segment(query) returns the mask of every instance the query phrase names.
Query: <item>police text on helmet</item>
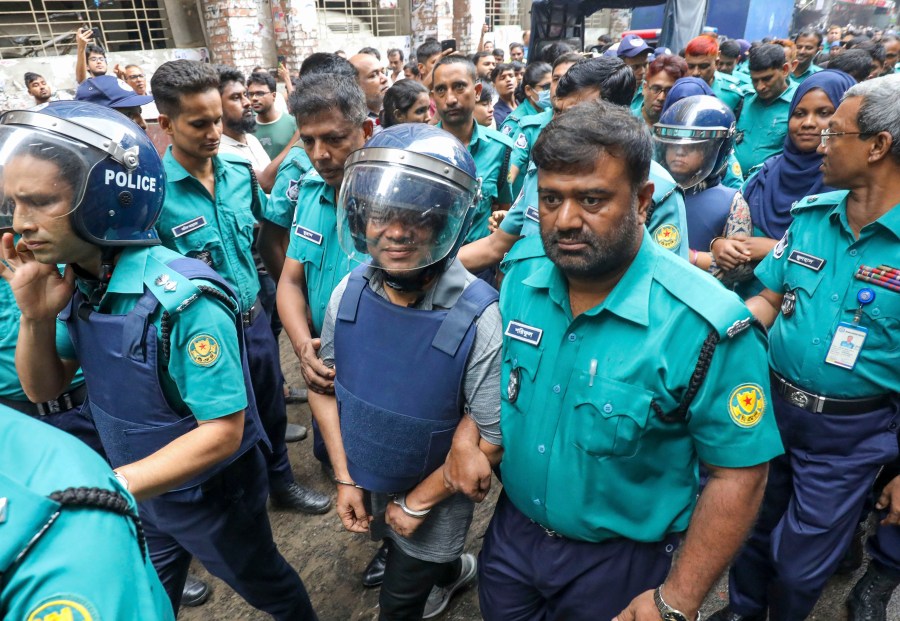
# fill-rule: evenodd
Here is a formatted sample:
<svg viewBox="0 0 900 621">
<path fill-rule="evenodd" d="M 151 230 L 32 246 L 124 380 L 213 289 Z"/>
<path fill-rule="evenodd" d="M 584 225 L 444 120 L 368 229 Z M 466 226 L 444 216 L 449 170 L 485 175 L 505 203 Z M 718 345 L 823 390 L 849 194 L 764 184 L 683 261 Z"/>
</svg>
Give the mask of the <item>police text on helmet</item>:
<svg viewBox="0 0 900 621">
<path fill-rule="evenodd" d="M 117 172 L 110 170 L 105 170 L 105 184 L 109 186 L 112 180 L 116 185 L 123 188 L 136 189 L 152 192 L 156 192 L 156 178 L 148 176 L 131 173 Z"/>
</svg>

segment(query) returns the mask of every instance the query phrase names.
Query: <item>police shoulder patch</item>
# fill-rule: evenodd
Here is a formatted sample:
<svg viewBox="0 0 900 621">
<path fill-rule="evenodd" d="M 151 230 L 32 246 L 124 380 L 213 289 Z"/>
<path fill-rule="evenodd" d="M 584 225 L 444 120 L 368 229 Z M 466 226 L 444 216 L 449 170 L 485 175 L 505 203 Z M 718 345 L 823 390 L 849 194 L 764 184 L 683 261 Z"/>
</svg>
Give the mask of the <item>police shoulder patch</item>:
<svg viewBox="0 0 900 621">
<path fill-rule="evenodd" d="M 220 356 L 220 347 L 216 339 L 210 335 L 206 334 L 199 334 L 191 339 L 188 344 L 188 354 L 192 362 L 201 367 L 209 367 L 215 364 Z"/>
<path fill-rule="evenodd" d="M 28 621 L 99 621 L 100 617 L 95 611 L 94 606 L 82 597 L 67 594 L 46 598 L 31 609 L 25 618 Z"/>
<path fill-rule="evenodd" d="M 670 250 L 676 249 L 680 244 L 681 239 L 679 230 L 674 224 L 667 223 L 657 227 L 653 234 L 654 239 L 658 245 L 665 249 Z"/>
<path fill-rule="evenodd" d="M 738 161 L 734 160 L 731 168 L 732 172 L 735 176 L 740 177 L 742 176 L 742 170 L 740 165 Z"/>
<path fill-rule="evenodd" d="M 788 243 L 788 235 L 787 230 L 782 237 L 773 249 L 773 255 L 774 259 L 780 259 L 783 255 Z"/>
<path fill-rule="evenodd" d="M 520 133 L 518 137 L 515 142 L 515 146 L 518 148 L 523 149 L 527 148 L 528 144 L 527 138 L 524 133 Z"/>
<path fill-rule="evenodd" d="M 740 427 L 747 428 L 753 427 L 758 424 L 765 412 L 766 406 L 765 394 L 761 386 L 751 383 L 738 385 L 730 394 L 728 404 L 728 411 L 734 423 Z"/>
</svg>

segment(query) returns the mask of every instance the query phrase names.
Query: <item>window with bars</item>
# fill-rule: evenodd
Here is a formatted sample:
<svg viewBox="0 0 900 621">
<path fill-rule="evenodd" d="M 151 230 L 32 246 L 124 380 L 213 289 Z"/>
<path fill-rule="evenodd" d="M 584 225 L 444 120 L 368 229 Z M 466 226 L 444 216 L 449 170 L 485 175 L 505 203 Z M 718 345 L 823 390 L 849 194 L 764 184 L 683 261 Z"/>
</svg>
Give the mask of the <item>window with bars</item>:
<svg viewBox="0 0 900 621">
<path fill-rule="evenodd" d="M 504 26 L 518 26 L 520 22 L 519 8 L 520 0 L 487 0 L 485 3 L 485 17 L 491 20 L 490 22 L 493 27 Z"/>
<path fill-rule="evenodd" d="M 329 34 L 340 36 L 391 36 L 410 35 L 410 30 L 408 16 L 404 19 L 404 11 L 400 10 L 399 4 L 410 0 L 317 0 L 317 4 L 320 26 L 320 37 L 323 25 Z"/>
<path fill-rule="evenodd" d="M 169 29 L 161 0 L 0 0 L 0 58 L 15 58 L 62 55 L 76 52 L 75 32 L 79 27 L 97 28 L 99 43 L 108 51 L 122 51 L 160 49 L 169 46 Z"/>
</svg>

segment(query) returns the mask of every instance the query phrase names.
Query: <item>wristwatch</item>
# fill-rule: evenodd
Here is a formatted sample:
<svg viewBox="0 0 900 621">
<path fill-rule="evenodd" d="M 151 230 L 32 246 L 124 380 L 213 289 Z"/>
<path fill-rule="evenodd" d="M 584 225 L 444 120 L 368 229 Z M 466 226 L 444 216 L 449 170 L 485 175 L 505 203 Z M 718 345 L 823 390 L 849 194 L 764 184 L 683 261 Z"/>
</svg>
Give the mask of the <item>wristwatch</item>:
<svg viewBox="0 0 900 621">
<path fill-rule="evenodd" d="M 654 594 L 654 602 L 663 620 L 664 621 L 689 621 L 686 615 L 668 605 L 663 598 L 661 592 L 661 586 L 655 589 Z M 701 619 L 698 611 L 697 621 Z"/>
</svg>

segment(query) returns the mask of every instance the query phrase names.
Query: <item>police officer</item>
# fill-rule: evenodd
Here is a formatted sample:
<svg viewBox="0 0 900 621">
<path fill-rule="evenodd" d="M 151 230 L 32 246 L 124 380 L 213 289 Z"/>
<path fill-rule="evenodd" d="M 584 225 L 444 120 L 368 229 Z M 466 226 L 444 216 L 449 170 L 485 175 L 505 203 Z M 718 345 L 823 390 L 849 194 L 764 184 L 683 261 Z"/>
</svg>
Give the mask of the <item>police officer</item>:
<svg viewBox="0 0 900 621">
<path fill-rule="evenodd" d="M 496 465 L 500 456 L 499 412 L 500 324 L 496 290 L 467 272 L 455 258 L 479 199 L 475 163 L 462 144 L 445 131 L 423 124 L 403 124 L 386 129 L 349 157 L 338 206 L 338 229 L 342 246 L 352 260 L 362 263 L 333 292 L 322 331 L 321 358 L 336 368 L 335 397 L 310 395 L 335 469 L 339 516 L 351 532 L 369 532 L 374 539 L 388 538 L 391 544 L 379 601 L 380 619 L 409 620 L 435 617 L 446 607 L 452 594 L 476 578 L 476 561 L 463 548 L 474 505 L 465 495 L 453 494 L 444 485 L 442 467 L 462 419 L 477 423 L 482 458 Z M 434 83 L 442 83 L 439 66 Z"/>
<path fill-rule="evenodd" d="M 731 260 L 732 255 L 720 248 L 720 256 L 727 261 L 727 265 L 717 265 L 712 257 L 711 244 L 728 235 L 751 235 L 752 229 L 749 219 L 749 209 L 739 190 L 724 186 L 721 181 L 728 167 L 728 159 L 732 152 L 735 128 L 734 116 L 728 106 L 716 98 L 708 95 L 697 95 L 682 99 L 667 109 L 653 127 L 657 161 L 665 167 L 683 190 L 688 234 L 691 245 L 689 261 L 702 269 L 710 271 L 720 278 L 732 279 L 739 275 L 731 269 L 744 265 L 748 259 L 738 251 L 736 262 Z M 722 239 L 724 246 L 738 243 Z M 748 269 L 742 278 L 750 278 Z"/>
<path fill-rule="evenodd" d="M 501 260 L 518 239 L 539 233 L 537 166 L 530 161 L 521 192 L 513 205 L 500 223 L 499 227 L 487 237 L 464 246 L 460 253 L 460 259 L 467 268 L 476 271 Z M 605 57 L 579 63 L 572 73 L 565 73 L 558 82 L 554 107 L 555 113 L 560 114 L 578 103 L 599 98 L 625 106 L 634 88 L 633 73 L 620 59 Z M 651 162 L 650 177 L 654 184 L 653 200 L 647 222 L 657 244 L 687 259 L 689 255 L 688 242 L 683 239 L 687 231 L 683 198 L 675 182 L 664 168 L 655 162 Z"/>
<path fill-rule="evenodd" d="M 274 506 L 315 514 L 327 512 L 332 504 L 328 496 L 299 485 L 294 479 L 285 444 L 286 410 L 278 347 L 258 297 L 260 286 L 256 265 L 251 250 L 255 221 L 261 217 L 265 198 L 247 161 L 238 155 L 217 154 L 221 132 L 222 101 L 218 90 L 220 82 L 216 69 L 195 61 L 179 60 L 160 65 L 151 81 L 160 116 L 159 125 L 173 140 L 163 159 L 166 170 L 166 202 L 156 227 L 163 245 L 202 260 L 222 274 L 237 293 L 246 330 L 247 350 L 256 406 L 273 449 L 267 455 L 270 495 Z"/>
<path fill-rule="evenodd" d="M 84 369 L 90 410 L 116 478 L 138 501 L 151 558 L 176 612 L 192 554 L 254 605 L 281 619 L 316 619 L 302 582 L 275 548 L 265 508 L 265 467 L 258 443 L 262 437 L 247 374 L 239 309 L 227 284 L 207 266 L 161 247 L 153 226 L 162 207 L 165 184 L 162 164 L 152 143 L 140 129 L 115 111 L 82 102 L 55 102 L 39 112 L 12 111 L 0 117 L 0 150 L 3 154 L 3 202 L 14 206 L 14 229 L 22 238 L 14 246 L 11 234 L 3 235 L 1 276 L 8 279 L 22 313 L 17 350 L 17 369 L 26 394 L 37 403 L 59 394 L 80 366 Z M 63 278 L 55 266 L 60 263 L 68 264 Z"/>
<path fill-rule="evenodd" d="M 895 327 L 900 316 L 900 297 L 888 273 L 900 264 L 900 211 L 896 206 L 900 198 L 900 122 L 896 102 L 900 94 L 900 75 L 863 82 L 850 88 L 822 135 L 823 183 L 842 190 L 800 199 L 792 210 L 793 220 L 784 237 L 754 272 L 766 288 L 747 303 L 758 319 L 771 327 L 769 352 L 775 413 L 787 454 L 773 461 L 760 518 L 729 574 L 729 606 L 712 617 L 718 621 L 763 620 L 796 621 L 806 618 L 851 541 L 869 491 L 881 466 L 898 458 L 897 432 L 900 382 L 895 360 L 900 337 Z"/>
<path fill-rule="evenodd" d="M 501 467 L 504 490 L 484 539 L 479 574 L 481 611 L 486 620 L 550 618 L 687 621 L 695 618 L 704 596 L 737 550 L 761 500 L 767 461 L 781 450 L 769 408 L 764 336 L 750 325 L 751 315 L 738 298 L 654 243 L 643 225 L 653 192 L 648 176 L 652 150 L 649 136 L 626 108 L 601 101 L 582 104 L 557 117 L 540 136 L 533 153 L 540 174 L 540 236 L 521 241 L 508 256 L 500 305 L 504 323 L 501 411 L 504 450 Z M 699 460 L 707 464 L 713 475 L 697 503 Z M 686 540 L 671 571 L 672 554 L 685 529 Z"/>
<path fill-rule="evenodd" d="M 152 619 L 156 621 L 175 621 L 171 605 L 150 561 L 134 499 L 115 478 L 107 463 L 71 436 L 0 405 L 0 575 L 0 614 L 6 619 L 64 619 L 74 621 L 88 621 L 92 619 Z"/>
<path fill-rule="evenodd" d="M 755 93 L 747 98 L 737 123 L 737 133 L 735 139 L 735 153 L 745 176 L 752 175 L 754 167 L 762 164 L 766 159 L 782 151 L 784 140 L 787 134 L 789 108 L 798 83 L 790 81 L 790 64 L 786 61 L 784 48 L 774 44 L 763 44 L 750 50 L 749 59 L 750 74 Z"/>
<path fill-rule="evenodd" d="M 713 90 L 713 94 L 725 103 L 733 112 L 736 118 L 740 118 L 744 101 L 744 97 L 741 82 L 737 77 L 717 70 L 717 64 L 720 54 L 719 45 L 715 36 L 701 35 L 689 41 L 685 49 L 685 60 L 687 64 L 689 76 L 702 79 Z"/>
</svg>

